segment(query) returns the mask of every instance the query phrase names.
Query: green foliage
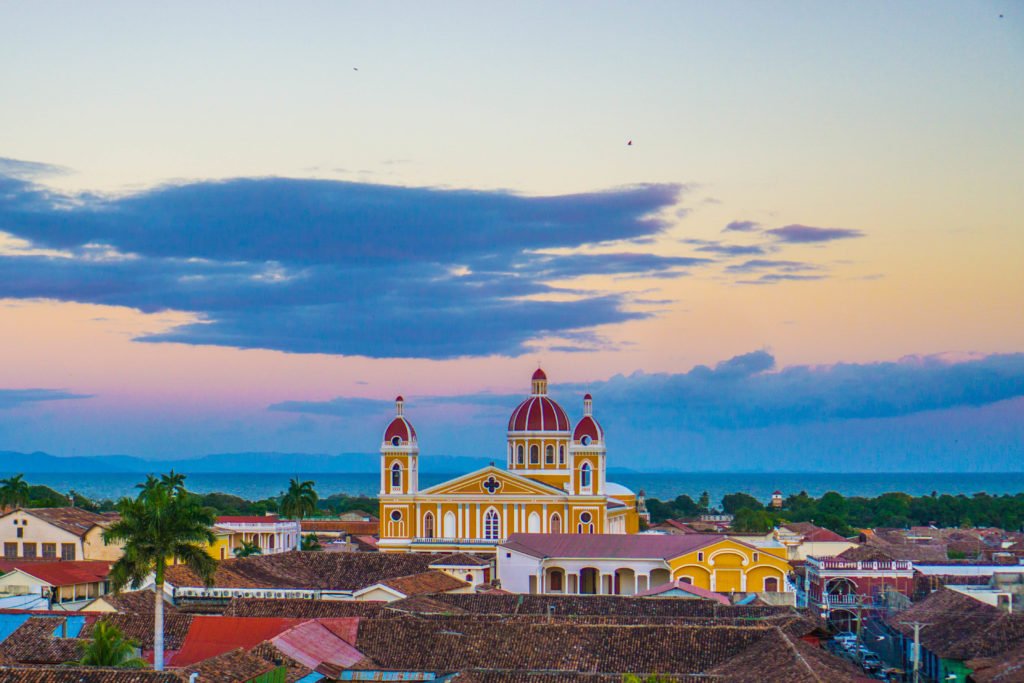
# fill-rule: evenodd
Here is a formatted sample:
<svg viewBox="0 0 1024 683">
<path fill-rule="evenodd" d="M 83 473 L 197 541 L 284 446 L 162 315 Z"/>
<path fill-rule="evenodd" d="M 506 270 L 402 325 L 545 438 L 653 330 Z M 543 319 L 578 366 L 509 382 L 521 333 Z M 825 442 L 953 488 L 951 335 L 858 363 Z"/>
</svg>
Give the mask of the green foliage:
<svg viewBox="0 0 1024 683">
<path fill-rule="evenodd" d="M 242 558 L 261 555 L 262 551 L 255 541 L 247 541 L 243 540 L 240 546 L 232 550 L 233 554 L 238 558 Z"/>
<path fill-rule="evenodd" d="M 962 560 L 967 558 L 965 551 L 951 549 L 947 551 L 947 555 L 948 559 L 953 560 Z"/>
<path fill-rule="evenodd" d="M 319 501 L 318 506 L 319 510 L 328 514 L 335 515 L 351 511 L 359 511 L 368 513 L 377 516 L 379 509 L 379 499 L 374 497 L 360 496 L 350 496 L 343 494 L 333 494 L 327 498 Z"/>
<path fill-rule="evenodd" d="M 623 683 L 671 683 L 670 679 L 657 674 L 653 674 L 643 677 L 633 674 L 624 674 Z"/>
<path fill-rule="evenodd" d="M 779 523 L 778 519 L 770 513 L 764 509 L 756 510 L 744 507 L 739 509 L 736 513 L 731 526 L 733 530 L 741 532 L 769 532 Z"/>
<path fill-rule="evenodd" d="M 147 666 L 147 662 L 136 656 L 138 645 L 133 641 L 126 639 L 123 634 L 116 626 L 101 620 L 96 623 L 93 629 L 91 640 L 81 643 L 82 657 L 75 663 L 85 666 L 108 667 L 143 668 Z"/>
<path fill-rule="evenodd" d="M 296 478 L 292 478 L 286 493 L 282 496 L 280 506 L 281 513 L 286 516 L 297 520 L 301 526 L 302 519 L 315 514 L 317 509 L 318 495 L 315 490 L 313 481 L 305 481 L 301 482 Z M 300 532 L 296 545 L 296 549 L 302 549 L 302 540 Z"/>
<path fill-rule="evenodd" d="M 747 493 L 738 492 L 723 496 L 722 501 L 722 508 L 723 512 L 734 515 L 739 511 L 743 509 L 756 510 L 762 510 L 764 507 L 760 501 Z"/>
<path fill-rule="evenodd" d="M 322 547 L 315 533 L 311 533 L 304 536 L 301 541 L 301 551 L 321 551 Z"/>
<path fill-rule="evenodd" d="M 708 513 L 710 509 L 710 499 L 708 491 L 703 491 L 698 501 L 697 505 L 700 513 Z"/>
<path fill-rule="evenodd" d="M 6 479 L 0 480 L 0 504 L 15 507 L 22 507 L 27 506 L 30 500 L 30 486 L 24 479 L 24 474 L 17 474 Z"/>
</svg>

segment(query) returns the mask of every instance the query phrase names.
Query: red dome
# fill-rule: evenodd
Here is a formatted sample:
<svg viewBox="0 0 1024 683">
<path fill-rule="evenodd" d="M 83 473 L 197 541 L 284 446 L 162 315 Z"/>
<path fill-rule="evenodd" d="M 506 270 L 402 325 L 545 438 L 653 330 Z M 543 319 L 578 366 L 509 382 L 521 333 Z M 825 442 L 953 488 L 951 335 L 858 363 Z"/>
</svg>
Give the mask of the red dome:
<svg viewBox="0 0 1024 683">
<path fill-rule="evenodd" d="M 389 444 L 398 446 L 403 445 L 408 445 L 416 441 L 416 432 L 411 423 L 402 416 L 396 416 L 389 425 L 385 431 L 384 436 L 384 442 Z M 397 443 L 393 440 L 397 437 L 399 441 Z"/>
<path fill-rule="evenodd" d="M 543 431 L 550 432 L 555 431 L 568 432 L 571 428 L 569 419 L 565 411 L 558 403 L 544 395 L 530 397 L 522 402 L 513 412 L 510 418 L 508 426 L 508 431 Z M 538 371 L 543 378 L 543 373 L 539 369 Z"/>
<path fill-rule="evenodd" d="M 584 398 L 584 401 L 588 401 L 592 400 L 592 397 L 590 393 L 586 393 L 583 398 Z"/>
<path fill-rule="evenodd" d="M 573 441 L 580 442 L 584 436 L 588 436 L 591 441 L 600 443 L 603 442 L 603 430 L 597 421 L 591 415 L 585 415 L 577 424 L 573 433 Z"/>
<path fill-rule="evenodd" d="M 546 374 L 540 367 L 532 374 L 532 380 L 536 381 L 537 380 L 547 380 Z"/>
</svg>

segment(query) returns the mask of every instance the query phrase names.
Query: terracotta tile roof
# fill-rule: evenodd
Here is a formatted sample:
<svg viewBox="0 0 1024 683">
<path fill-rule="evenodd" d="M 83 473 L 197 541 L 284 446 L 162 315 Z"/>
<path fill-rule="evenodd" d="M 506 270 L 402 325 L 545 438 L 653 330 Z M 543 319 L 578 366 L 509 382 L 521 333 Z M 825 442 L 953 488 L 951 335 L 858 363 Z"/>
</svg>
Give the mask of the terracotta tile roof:
<svg viewBox="0 0 1024 683">
<path fill-rule="evenodd" d="M 896 558 L 878 546 L 867 544 L 848 549 L 837 555 L 837 558 L 852 561 L 890 561 L 898 558 Z"/>
<path fill-rule="evenodd" d="M 214 586 L 224 588 L 291 588 L 321 590 L 358 590 L 384 580 L 426 571 L 430 563 L 440 559 L 440 555 L 413 553 L 335 553 L 291 551 L 272 555 L 228 559 L 219 562 L 214 578 Z M 202 582 L 185 564 L 167 568 L 166 581 L 174 586 L 203 586 Z"/>
<path fill-rule="evenodd" d="M 206 682 L 227 683 L 246 683 L 257 677 L 275 670 L 280 666 L 256 654 L 250 653 L 241 647 L 232 651 L 192 664 L 180 671 L 180 679 L 188 680 L 188 675 L 194 672 L 199 674 L 198 681 L 202 683 Z"/>
<path fill-rule="evenodd" d="M 777 629 L 771 629 L 768 635 L 738 655 L 712 669 L 710 673 L 727 681 L 738 683 L 761 683 L 765 681 L 785 681 L 789 683 L 852 683 L 866 679 L 861 671 L 850 662 L 830 654 L 824 650 L 792 637 Z"/>
<path fill-rule="evenodd" d="M 302 533 L 333 533 L 355 535 L 379 535 L 379 521 L 320 520 L 302 520 L 301 525 Z"/>
<path fill-rule="evenodd" d="M 681 580 L 678 580 L 648 589 L 637 594 L 637 597 L 656 596 L 676 590 L 690 594 L 702 599 L 712 600 L 725 605 L 731 604 L 728 598 L 720 594 L 691 584 Z"/>
<path fill-rule="evenodd" d="M 587 672 L 512 671 L 501 671 L 478 669 L 459 672 L 454 680 L 460 683 L 519 683 L 523 681 L 530 683 L 621 683 L 624 677 L 620 674 L 610 674 Z M 661 674 L 658 680 L 668 683 L 686 683 L 692 682 L 716 683 L 719 679 L 702 676 L 668 676 Z"/>
<path fill-rule="evenodd" d="M 466 553 L 457 553 L 444 556 L 430 565 L 431 568 L 448 567 L 489 567 L 491 562 L 472 554 Z"/>
<path fill-rule="evenodd" d="M 968 660 L 965 665 L 971 670 L 971 680 L 975 683 L 1017 683 L 1024 680 L 1024 644 L 1002 654 L 997 657 L 981 657 Z"/>
<path fill-rule="evenodd" d="M 407 613 L 424 614 L 428 615 L 432 614 L 449 615 L 470 614 L 467 610 L 438 600 L 431 596 L 419 595 L 395 601 L 387 604 L 387 609 Z"/>
<path fill-rule="evenodd" d="M 271 599 L 237 598 L 231 600 L 224 612 L 224 616 L 249 617 L 284 617 L 308 619 L 315 618 L 366 617 L 378 615 L 385 603 L 374 601 L 347 601 L 292 599 Z"/>
<path fill-rule="evenodd" d="M 284 618 L 249 618 L 210 616 L 195 616 L 193 620 L 180 650 L 171 658 L 170 665 L 177 667 L 187 666 L 241 647 L 248 649 L 264 641 L 269 640 L 288 629 L 300 624 L 303 620 Z"/>
<path fill-rule="evenodd" d="M 81 655 L 80 640 L 72 638 L 55 638 L 54 633 L 66 620 L 61 617 L 31 617 L 0 644 L 0 660 L 22 664 L 60 664 L 79 659 Z"/>
<path fill-rule="evenodd" d="M 58 667 L 9 668 L 0 668 L 0 679 L 6 683 L 182 683 L 182 678 L 176 673 L 167 671 L 159 672 L 148 670 L 117 669 L 111 668 L 56 666 Z"/>
<path fill-rule="evenodd" d="M 940 657 L 958 660 L 998 656 L 1005 652 L 1024 644 L 1024 614 L 1009 614 L 998 608 L 948 588 L 942 588 L 888 620 L 890 626 L 912 638 L 912 629 L 906 622 L 919 621 L 928 624 L 920 630 L 920 639 L 922 646 Z"/>
<path fill-rule="evenodd" d="M 659 558 L 667 560 L 722 540 L 725 535 L 709 534 L 660 535 L 654 534 L 520 534 L 511 534 L 502 547 L 537 557 L 596 558 Z"/>
<path fill-rule="evenodd" d="M 17 569 L 53 586 L 64 586 L 102 582 L 107 579 L 111 562 L 82 560 L 84 561 L 50 561 L 46 562 L 22 561 L 9 561 L 3 562 L 3 571 L 8 572 Z"/>
<path fill-rule="evenodd" d="M 277 665 L 283 665 L 286 669 L 285 679 L 286 683 L 296 683 L 312 673 L 312 669 L 304 666 L 298 662 L 292 659 L 280 651 L 270 641 L 266 641 L 249 650 L 251 653 Z"/>
<path fill-rule="evenodd" d="M 114 625 L 128 638 L 138 643 L 143 650 L 152 650 L 154 646 L 153 639 L 153 614 L 139 613 L 113 613 L 102 615 L 93 623 L 87 623 L 79 635 L 83 638 L 89 638 L 95 625 L 100 620 Z M 164 627 L 165 649 L 170 650 L 177 650 L 182 646 L 194 616 L 170 610 L 164 614 Z"/>
<path fill-rule="evenodd" d="M 796 522 L 783 525 L 787 529 L 802 535 L 806 541 L 815 542 L 848 542 L 848 539 L 828 529 L 816 525 L 810 522 Z"/>
<path fill-rule="evenodd" d="M 632 673 L 658 672 L 676 674 L 705 672 L 738 654 L 765 636 L 767 629 L 754 627 L 631 626 L 602 626 L 571 624 L 545 624 L 471 620 L 455 617 L 447 620 L 408 618 L 364 620 L 359 629 L 358 649 L 383 668 L 422 671 L 456 671 L 470 669 L 517 671 Z"/>
<path fill-rule="evenodd" d="M 153 615 L 154 611 L 154 595 L 152 590 L 136 590 L 104 595 L 100 598 L 112 607 L 118 612 L 125 613 Z M 165 614 L 178 611 L 177 607 L 165 600 L 163 609 Z"/>
<path fill-rule="evenodd" d="M 389 579 L 379 582 L 383 585 L 393 589 L 407 597 L 416 595 L 442 593 L 466 588 L 471 584 L 440 571 L 430 570 L 425 572 Z"/>
<path fill-rule="evenodd" d="M 91 529 L 96 526 L 105 526 L 117 519 L 117 515 L 96 513 L 74 507 L 57 507 L 53 508 L 22 508 L 22 511 L 77 536 L 82 537 Z"/>
<path fill-rule="evenodd" d="M 352 540 L 360 546 L 361 546 L 363 550 L 372 551 L 377 551 L 379 541 L 378 537 L 369 535 L 352 536 Z"/>
</svg>

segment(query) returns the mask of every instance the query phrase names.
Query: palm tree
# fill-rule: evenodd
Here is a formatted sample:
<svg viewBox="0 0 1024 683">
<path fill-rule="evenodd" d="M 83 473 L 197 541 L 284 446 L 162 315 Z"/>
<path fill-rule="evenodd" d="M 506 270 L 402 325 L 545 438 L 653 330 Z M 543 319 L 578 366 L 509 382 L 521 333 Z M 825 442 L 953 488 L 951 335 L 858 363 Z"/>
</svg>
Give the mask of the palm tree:
<svg viewBox="0 0 1024 683">
<path fill-rule="evenodd" d="M 255 541 L 248 541 L 242 540 L 240 546 L 236 548 L 232 551 L 236 558 L 243 558 L 253 556 L 257 556 L 262 554 L 262 550 Z"/>
<path fill-rule="evenodd" d="M 150 575 L 154 575 L 154 667 L 162 671 L 164 647 L 163 620 L 164 576 L 168 564 L 175 556 L 198 575 L 208 587 L 212 584 L 217 562 L 206 551 L 215 540 L 211 528 L 215 521 L 213 512 L 200 506 L 195 498 L 187 494 L 183 486 L 176 489 L 150 475 L 135 499 L 124 497 L 116 505 L 121 518 L 102 533 L 106 544 L 124 542 L 123 555 L 111 568 L 109 577 L 113 591 L 117 592 L 129 585 L 139 588 Z"/>
<path fill-rule="evenodd" d="M 317 508 L 318 495 L 314 489 L 314 481 L 299 482 L 298 478 L 292 478 L 287 492 L 283 495 L 280 505 L 281 512 L 287 517 L 297 518 L 301 532 L 297 534 L 296 549 L 301 551 L 302 547 L 301 522 L 304 517 L 314 514 Z"/>
<path fill-rule="evenodd" d="M 147 665 L 146 661 L 136 656 L 137 643 L 125 638 L 123 634 L 116 626 L 104 621 L 98 621 L 93 629 L 91 641 L 81 643 L 82 658 L 75 663 L 86 666 L 111 667 L 142 668 Z"/>
<path fill-rule="evenodd" d="M 176 495 L 185 495 L 186 491 L 184 483 L 186 476 L 180 473 L 175 473 L 173 469 L 169 473 L 161 476 L 160 482 Z"/>
<path fill-rule="evenodd" d="M 24 474 L 17 474 L 9 478 L 0 480 L 0 504 L 13 507 L 23 507 L 28 504 L 30 496 L 30 489 L 29 484 L 24 480 Z"/>
</svg>

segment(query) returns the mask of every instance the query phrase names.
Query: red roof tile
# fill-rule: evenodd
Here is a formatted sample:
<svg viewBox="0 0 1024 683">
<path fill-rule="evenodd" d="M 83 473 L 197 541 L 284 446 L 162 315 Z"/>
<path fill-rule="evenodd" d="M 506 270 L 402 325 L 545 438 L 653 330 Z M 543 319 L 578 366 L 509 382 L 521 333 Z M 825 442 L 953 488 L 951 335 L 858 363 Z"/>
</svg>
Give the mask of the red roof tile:
<svg viewBox="0 0 1024 683">
<path fill-rule="evenodd" d="M 63 586 L 101 582 L 107 579 L 111 563 L 103 561 L 51 561 L 47 562 L 27 561 L 2 561 L 0 567 L 5 573 L 16 569 L 45 582 L 53 586 Z"/>
<path fill-rule="evenodd" d="M 725 539 L 724 535 L 696 534 L 672 535 L 638 534 L 511 534 L 502 547 L 537 557 L 602 558 L 653 558 L 670 559 Z"/>
<path fill-rule="evenodd" d="M 674 590 L 678 590 L 701 598 L 715 601 L 725 605 L 731 605 L 730 601 L 723 595 L 685 582 L 681 580 L 677 580 L 651 588 L 641 592 L 637 593 L 637 597 L 642 597 L 660 595 Z"/>
<path fill-rule="evenodd" d="M 281 521 L 278 515 L 272 515 L 258 516 L 255 515 L 251 516 L 219 516 L 215 519 L 217 524 L 228 523 L 276 523 Z"/>
<path fill-rule="evenodd" d="M 309 621 L 298 625 L 273 638 L 271 642 L 281 652 L 292 659 L 307 667 L 315 669 L 324 663 L 347 669 L 365 658 L 351 643 L 355 641 L 358 622 L 358 618 L 350 620 L 337 620 L 354 622 L 347 630 L 351 638 L 347 640 L 339 636 L 335 629 L 330 629 L 318 621 Z"/>
</svg>

